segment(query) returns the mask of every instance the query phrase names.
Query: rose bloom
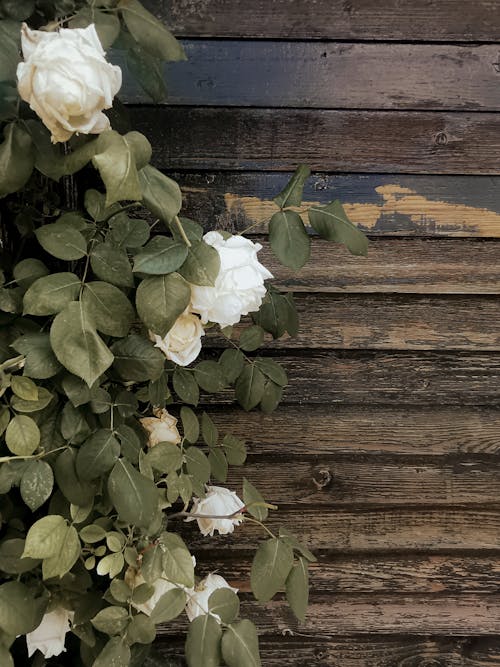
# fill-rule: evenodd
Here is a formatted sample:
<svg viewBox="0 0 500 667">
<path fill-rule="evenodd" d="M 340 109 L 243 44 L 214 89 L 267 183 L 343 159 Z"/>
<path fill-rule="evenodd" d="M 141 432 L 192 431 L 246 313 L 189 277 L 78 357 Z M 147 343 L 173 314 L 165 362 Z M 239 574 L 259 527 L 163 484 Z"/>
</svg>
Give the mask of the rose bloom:
<svg viewBox="0 0 500 667">
<path fill-rule="evenodd" d="M 45 614 L 39 626 L 33 631 L 26 635 L 28 654 L 30 658 L 38 648 L 46 659 L 60 654 L 65 651 L 65 635 L 70 629 L 70 624 L 75 614 L 61 607 L 59 607 L 54 610 Z"/>
<path fill-rule="evenodd" d="M 198 584 L 195 589 L 191 589 L 187 591 L 188 599 L 186 606 L 186 613 L 191 623 L 196 617 L 209 613 L 208 606 L 209 599 L 214 591 L 223 588 L 227 588 L 237 593 L 238 589 L 231 587 L 222 576 L 215 574 L 210 574 Z M 217 614 L 212 614 L 220 624 L 220 618 Z"/>
<path fill-rule="evenodd" d="M 24 62 L 19 63 L 17 70 L 18 88 L 21 98 L 27 102 L 51 132 L 53 143 L 67 141 L 74 133 L 97 134 L 110 128 L 109 119 L 102 113 L 103 109 L 111 108 L 114 97 L 121 87 L 122 79 L 121 69 L 108 63 L 93 23 L 84 29 L 62 29 L 57 32 L 31 30 L 23 23 L 21 33 L 21 42 Z"/>
<path fill-rule="evenodd" d="M 220 258 L 220 269 L 214 286 L 191 286 L 192 298 L 192 310 L 200 315 L 203 323 L 210 322 L 218 323 L 222 327 L 228 326 L 238 323 L 242 316 L 258 310 L 266 293 L 264 281 L 274 276 L 257 260 L 257 253 L 263 246 L 241 236 L 235 235 L 225 240 L 219 232 L 208 232 L 204 237 L 204 241 L 216 249 Z"/>
<path fill-rule="evenodd" d="M 181 366 L 186 366 L 193 362 L 198 356 L 201 350 L 201 337 L 205 334 L 199 317 L 189 312 L 186 312 L 180 315 L 168 333 L 163 337 L 150 332 L 150 337 L 158 348 L 165 354 L 166 358 Z"/>
<path fill-rule="evenodd" d="M 178 420 L 169 413 L 166 409 L 153 409 L 155 417 L 148 417 L 140 419 L 142 425 L 149 434 L 148 446 L 152 447 L 161 442 L 167 442 L 177 444 L 181 442 L 181 437 L 176 426 Z"/>
<path fill-rule="evenodd" d="M 243 519 L 237 515 L 232 518 L 219 519 L 215 518 L 208 518 L 215 516 L 226 516 L 232 514 L 246 507 L 237 494 L 223 487 L 213 486 L 208 486 L 206 496 L 202 499 L 194 498 L 191 513 L 199 517 L 188 517 L 185 521 L 191 521 L 196 520 L 201 533 L 205 536 L 209 535 L 213 536 L 216 530 L 222 535 L 232 533 L 235 527 L 241 524 Z M 200 515 L 207 515 L 207 518 L 199 518 Z"/>
</svg>

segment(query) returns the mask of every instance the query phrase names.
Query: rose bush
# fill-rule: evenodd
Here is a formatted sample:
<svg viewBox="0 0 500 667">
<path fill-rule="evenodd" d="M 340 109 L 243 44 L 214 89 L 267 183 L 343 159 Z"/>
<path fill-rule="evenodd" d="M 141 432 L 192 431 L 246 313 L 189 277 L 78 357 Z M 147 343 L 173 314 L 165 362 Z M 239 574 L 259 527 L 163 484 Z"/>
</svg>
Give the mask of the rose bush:
<svg viewBox="0 0 500 667">
<path fill-rule="evenodd" d="M 308 564 L 316 558 L 286 527 L 271 530 L 265 523 L 272 506 L 245 477 L 240 495 L 226 487 L 231 467 L 245 464 L 246 444 L 232 434 L 222 434 L 206 411 L 223 391 L 222 405 L 233 399 L 245 410 L 257 408 L 268 414 L 277 407 L 288 381 L 285 369 L 273 359 L 256 351 L 267 339 L 297 334 L 298 322 L 293 296 L 270 285 L 271 272 L 258 261 L 259 244 L 241 235 L 210 231 L 182 215 L 182 196 L 178 184 L 150 164 L 152 150 L 147 138 L 135 131 L 120 134 L 101 111 L 111 106 L 121 81 L 119 68 L 107 62 L 101 42 L 119 52 L 140 84 L 157 99 L 163 94 L 163 62 L 184 59 L 182 45 L 136 0 L 39 0 L 0 4 L 0 94 L 0 121 L 4 139 L 0 145 L 0 397 L 0 666 L 40 665 L 67 650 L 68 665 L 138 667 L 155 663 L 153 644 L 158 626 L 185 614 L 190 621 L 185 648 L 188 667 L 225 664 L 229 667 L 259 667 L 257 627 L 248 619 L 241 620 L 237 590 L 218 572 L 202 578 L 190 549 L 194 529 L 198 540 L 240 531 L 249 523 L 264 531 L 252 563 L 250 582 L 255 599 L 264 604 L 283 590 L 296 617 L 304 619 L 308 596 Z M 296 270 L 309 259 L 310 241 L 301 213 L 320 237 L 343 243 L 354 254 L 366 253 L 366 237 L 349 222 L 339 201 L 298 211 L 309 170 L 301 165 L 274 202 L 276 211 L 269 222 L 269 244 L 280 262 Z M 218 341 L 213 349 L 203 352 L 204 328 L 205 341 Z"/>
</svg>

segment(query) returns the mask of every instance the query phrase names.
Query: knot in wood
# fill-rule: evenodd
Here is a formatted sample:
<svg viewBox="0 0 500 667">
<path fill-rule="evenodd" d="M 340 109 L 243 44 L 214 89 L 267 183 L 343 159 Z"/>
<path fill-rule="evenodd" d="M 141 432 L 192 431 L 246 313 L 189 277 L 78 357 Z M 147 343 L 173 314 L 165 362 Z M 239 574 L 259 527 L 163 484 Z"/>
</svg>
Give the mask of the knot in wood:
<svg viewBox="0 0 500 667">
<path fill-rule="evenodd" d="M 329 486 L 332 481 L 332 474 L 329 468 L 322 468 L 318 470 L 313 474 L 312 480 L 317 489 L 321 490 Z"/>
<path fill-rule="evenodd" d="M 434 143 L 437 145 L 446 145 L 448 142 L 448 138 L 447 134 L 443 131 L 441 131 L 436 134 L 434 138 Z"/>
</svg>

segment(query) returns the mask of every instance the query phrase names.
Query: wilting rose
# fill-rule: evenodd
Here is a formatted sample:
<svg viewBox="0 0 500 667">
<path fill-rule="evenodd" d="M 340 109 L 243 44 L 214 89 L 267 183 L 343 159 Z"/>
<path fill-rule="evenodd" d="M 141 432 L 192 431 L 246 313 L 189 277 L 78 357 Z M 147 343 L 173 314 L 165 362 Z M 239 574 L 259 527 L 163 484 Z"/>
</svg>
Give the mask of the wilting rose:
<svg viewBox="0 0 500 667">
<path fill-rule="evenodd" d="M 32 30 L 24 23 L 21 32 L 21 42 L 24 62 L 19 63 L 17 70 L 18 88 L 21 98 L 27 102 L 51 132 L 53 143 L 67 141 L 74 133 L 97 134 L 110 128 L 109 120 L 101 111 L 111 107 L 114 97 L 121 87 L 122 79 L 121 69 L 108 63 L 105 58 L 105 54 L 96 32 L 94 24 L 82 29 L 62 29 L 57 32 L 51 32 Z"/>
<path fill-rule="evenodd" d="M 223 588 L 227 588 L 237 593 L 238 589 L 231 587 L 228 583 L 222 576 L 215 574 L 210 574 L 194 588 L 187 591 L 188 599 L 186 606 L 186 614 L 191 622 L 197 617 L 208 613 L 208 605 L 209 599 L 214 591 Z M 220 618 L 217 614 L 213 615 L 220 624 Z"/>
<path fill-rule="evenodd" d="M 225 240 L 219 232 L 208 232 L 204 237 L 204 241 L 216 249 L 220 258 L 220 269 L 214 286 L 200 286 L 192 285 L 192 310 L 200 315 L 203 323 L 210 322 L 218 323 L 223 327 L 235 324 L 240 320 L 242 316 L 258 310 L 266 293 L 264 281 L 274 276 L 257 260 L 257 253 L 263 246 L 241 236 L 234 235 Z"/>
<path fill-rule="evenodd" d="M 39 626 L 33 631 L 26 635 L 28 654 L 30 658 L 38 648 L 46 659 L 60 654 L 65 651 L 65 635 L 70 629 L 70 623 L 73 619 L 74 613 L 60 607 L 54 610 L 45 614 Z"/>
<path fill-rule="evenodd" d="M 165 337 L 150 333 L 151 338 L 155 344 L 165 355 L 168 359 L 181 366 L 186 366 L 193 362 L 198 356 L 201 350 L 201 337 L 205 334 L 199 317 L 189 312 L 184 312 L 176 321 Z"/>
<path fill-rule="evenodd" d="M 209 535 L 213 536 L 215 530 L 222 534 L 228 534 L 234 532 L 234 527 L 239 525 L 244 520 L 237 513 L 235 517 L 229 518 L 211 518 L 209 517 L 225 516 L 232 515 L 244 508 L 244 504 L 234 491 L 233 492 L 223 487 L 213 486 L 208 486 L 206 496 L 202 499 L 194 498 L 193 506 L 190 513 L 196 516 L 188 517 L 185 521 L 191 521 L 196 520 L 201 533 L 205 536 Z M 201 515 L 207 515 L 207 518 L 199 518 Z"/>
<path fill-rule="evenodd" d="M 155 417 L 148 417 L 140 419 L 142 425 L 149 434 L 148 444 L 150 448 L 161 442 L 167 442 L 177 444 L 181 442 L 181 437 L 176 426 L 178 420 L 169 413 L 166 409 L 154 409 Z"/>
</svg>

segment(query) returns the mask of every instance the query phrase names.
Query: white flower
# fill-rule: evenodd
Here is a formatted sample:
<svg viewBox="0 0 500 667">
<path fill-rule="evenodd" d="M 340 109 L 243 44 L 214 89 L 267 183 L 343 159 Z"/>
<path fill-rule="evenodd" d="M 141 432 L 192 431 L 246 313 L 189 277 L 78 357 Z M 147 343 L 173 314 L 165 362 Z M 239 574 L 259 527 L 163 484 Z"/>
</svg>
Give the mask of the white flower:
<svg viewBox="0 0 500 667">
<path fill-rule="evenodd" d="M 208 232 L 204 237 L 204 241 L 216 249 L 220 258 L 220 269 L 214 286 L 191 286 L 192 298 L 191 309 L 200 315 L 203 323 L 211 321 L 217 323 L 222 327 L 233 325 L 240 321 L 241 316 L 258 310 L 266 293 L 264 281 L 274 276 L 258 261 L 257 253 L 263 246 L 243 237 L 235 235 L 225 240 L 219 232 Z"/>
<path fill-rule="evenodd" d="M 187 311 L 180 315 L 170 330 L 164 338 L 151 332 L 150 334 L 151 338 L 155 344 L 165 355 L 170 360 L 181 366 L 187 366 L 197 358 L 201 350 L 201 337 L 205 334 L 199 317 Z"/>
<path fill-rule="evenodd" d="M 73 620 L 74 613 L 60 607 L 44 615 L 40 624 L 35 630 L 27 634 L 26 638 L 29 658 L 33 655 L 37 649 L 41 651 L 45 658 L 49 658 L 60 654 L 65 651 L 65 635 L 70 630 L 70 626 L 69 622 Z"/>
<path fill-rule="evenodd" d="M 24 23 L 21 32 L 21 40 L 24 62 L 19 63 L 17 70 L 18 87 L 21 98 L 27 102 L 51 132 L 53 143 L 67 141 L 74 133 L 97 134 L 110 128 L 109 120 L 101 111 L 112 106 L 113 98 L 121 87 L 122 79 L 121 69 L 108 63 L 93 23 L 84 29 L 62 29 L 57 32 L 51 32 L 32 30 Z"/>
<path fill-rule="evenodd" d="M 231 587 L 222 576 L 215 574 L 209 574 L 206 578 L 201 581 L 195 589 L 191 589 L 187 591 L 188 599 L 186 606 L 186 613 L 190 622 L 200 615 L 208 614 L 208 604 L 210 596 L 216 589 L 227 588 L 237 593 L 238 589 Z M 213 615 L 220 624 L 220 618 L 217 614 Z"/>
<path fill-rule="evenodd" d="M 156 605 L 162 596 L 170 590 L 177 588 L 177 586 L 164 578 L 158 578 L 152 585 L 154 589 L 154 593 L 146 602 L 139 604 L 132 603 L 136 610 L 142 612 L 148 616 L 150 616 Z M 135 576 L 134 588 L 146 582 L 140 573 Z"/>
<path fill-rule="evenodd" d="M 155 417 L 148 417 L 140 419 L 142 425 L 149 434 L 148 446 L 152 447 L 161 442 L 167 442 L 177 444 L 181 442 L 181 437 L 176 426 L 178 420 L 174 417 L 165 409 L 153 409 Z"/>
<path fill-rule="evenodd" d="M 221 516 L 225 516 L 233 514 L 244 508 L 244 504 L 235 492 L 230 491 L 226 488 L 215 486 L 208 486 L 206 496 L 202 499 L 194 498 L 191 514 L 198 515 L 207 515 L 207 517 Z M 215 518 L 204 518 L 188 517 L 185 521 L 191 521 L 196 520 L 201 533 L 205 536 L 209 535 L 213 537 L 215 529 L 222 535 L 232 533 L 235 527 L 242 523 L 243 519 L 237 515 L 232 518 L 219 519 Z"/>
</svg>

